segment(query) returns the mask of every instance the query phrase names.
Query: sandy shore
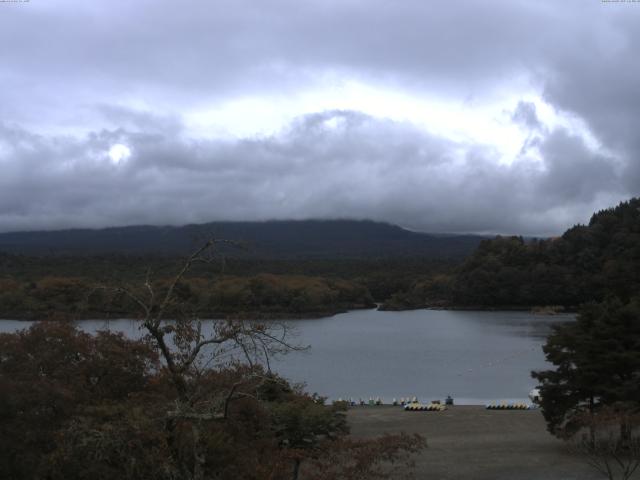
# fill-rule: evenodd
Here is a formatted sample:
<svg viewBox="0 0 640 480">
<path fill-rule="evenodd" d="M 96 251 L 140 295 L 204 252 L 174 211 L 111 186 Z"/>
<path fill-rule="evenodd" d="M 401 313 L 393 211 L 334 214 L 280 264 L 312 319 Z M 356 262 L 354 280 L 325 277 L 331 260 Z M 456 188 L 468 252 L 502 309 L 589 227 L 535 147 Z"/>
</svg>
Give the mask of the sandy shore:
<svg viewBox="0 0 640 480">
<path fill-rule="evenodd" d="M 539 410 L 521 411 L 499 411 L 487 410 L 479 406 L 454 406 L 443 412 L 407 412 L 400 407 L 382 406 L 352 407 L 347 413 L 353 436 L 368 437 L 388 433 L 419 433 L 427 439 L 428 448 L 415 457 L 417 479 L 535 480 L 586 480 L 603 478 L 581 458 L 570 453 L 563 443 L 547 433 L 542 415 Z"/>
</svg>

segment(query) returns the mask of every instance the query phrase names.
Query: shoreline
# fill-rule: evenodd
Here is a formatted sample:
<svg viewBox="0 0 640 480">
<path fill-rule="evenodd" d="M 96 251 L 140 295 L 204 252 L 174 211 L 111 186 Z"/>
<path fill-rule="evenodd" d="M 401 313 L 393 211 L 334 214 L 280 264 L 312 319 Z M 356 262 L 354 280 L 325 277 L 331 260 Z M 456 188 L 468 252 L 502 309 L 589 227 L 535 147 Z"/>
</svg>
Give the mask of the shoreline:
<svg viewBox="0 0 640 480">
<path fill-rule="evenodd" d="M 577 313 L 579 308 L 575 306 L 564 307 L 560 310 L 548 311 L 546 306 L 535 305 L 531 306 L 506 305 L 494 306 L 472 305 L 427 305 L 412 307 L 400 308 L 386 307 L 382 303 L 377 309 L 381 311 L 404 311 L 425 310 L 448 311 L 490 311 L 503 312 L 507 311 L 512 312 L 529 312 L 536 315 L 543 316 L 549 316 L 569 314 L 573 314 Z"/>
<path fill-rule="evenodd" d="M 577 314 L 577 309 L 567 309 L 557 312 L 537 312 L 533 306 L 528 308 L 511 306 L 497 307 L 475 306 L 451 306 L 447 307 L 439 306 L 398 309 L 385 309 L 381 303 L 373 306 L 354 306 L 346 308 L 322 311 L 296 312 L 263 312 L 259 315 L 255 312 L 241 312 L 233 314 L 218 312 L 214 312 L 197 318 L 201 320 L 239 320 L 256 321 L 301 320 L 327 318 L 353 311 L 369 310 L 383 312 L 402 312 L 422 310 L 431 311 L 500 312 L 518 312 L 529 313 L 541 317 L 553 317 Z M 59 318 L 49 314 L 48 318 L 39 318 L 33 311 L 26 314 L 18 314 L 12 313 L 5 318 L 0 317 L 0 321 L 22 321 L 26 322 L 49 321 L 72 321 L 77 322 L 99 320 L 139 320 L 133 316 L 128 316 L 128 312 L 111 312 L 106 316 L 101 316 L 101 312 L 80 318 L 65 314 L 61 314 Z"/>
<path fill-rule="evenodd" d="M 304 312 L 278 311 L 257 312 L 253 311 L 227 312 L 207 312 L 194 317 L 201 320 L 239 320 L 262 321 L 315 319 L 329 317 L 352 311 L 367 310 L 378 310 L 377 305 L 351 305 L 333 309 L 321 310 L 315 310 Z M 0 321 L 6 320 L 19 321 L 70 321 L 101 320 L 138 319 L 129 312 L 122 311 L 100 312 L 94 312 L 90 311 L 80 317 L 75 314 L 52 312 L 41 314 L 34 312 L 10 312 L 4 319 L 5 314 L 0 314 Z"/>
</svg>

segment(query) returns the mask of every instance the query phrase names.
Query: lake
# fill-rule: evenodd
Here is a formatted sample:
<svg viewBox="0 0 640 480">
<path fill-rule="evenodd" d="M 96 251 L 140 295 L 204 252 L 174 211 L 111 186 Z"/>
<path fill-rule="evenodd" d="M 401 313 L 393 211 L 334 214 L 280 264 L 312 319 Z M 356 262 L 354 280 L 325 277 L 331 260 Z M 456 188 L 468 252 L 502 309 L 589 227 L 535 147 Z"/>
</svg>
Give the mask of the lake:
<svg viewBox="0 0 640 480">
<path fill-rule="evenodd" d="M 297 332 L 296 342 L 310 346 L 310 350 L 291 353 L 274 361 L 272 368 L 294 382 L 306 381 L 308 392 L 316 392 L 331 399 L 382 397 L 386 403 L 393 398 L 416 396 L 423 401 L 441 399 L 450 394 L 458 404 L 482 404 L 494 401 L 524 401 L 535 382 L 530 376 L 531 370 L 548 368 L 541 347 L 553 324 L 573 320 L 573 315 L 542 316 L 524 312 L 507 312 L 420 310 L 400 312 L 387 312 L 372 310 L 356 310 L 326 318 L 282 321 Z M 107 328 L 134 337 L 139 336 L 138 323 L 133 320 L 87 320 L 77 323 L 83 330 L 92 331 Z M 5 332 L 27 327 L 30 322 L 1 320 L 0 331 Z"/>
</svg>

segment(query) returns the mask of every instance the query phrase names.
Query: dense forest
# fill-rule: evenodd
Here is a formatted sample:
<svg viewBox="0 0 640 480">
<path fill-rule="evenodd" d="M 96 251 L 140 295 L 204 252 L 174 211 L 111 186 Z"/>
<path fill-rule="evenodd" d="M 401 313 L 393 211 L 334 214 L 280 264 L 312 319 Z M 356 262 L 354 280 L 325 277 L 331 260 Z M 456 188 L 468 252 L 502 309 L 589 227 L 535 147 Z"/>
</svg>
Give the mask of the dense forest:
<svg viewBox="0 0 640 480">
<path fill-rule="evenodd" d="M 307 316 L 326 315 L 357 308 L 371 308 L 375 305 L 366 287 L 345 280 L 306 276 L 261 274 L 247 277 L 223 276 L 212 279 L 196 277 L 183 280 L 176 290 L 181 309 L 201 318 L 221 318 L 240 317 L 263 318 L 303 315 Z M 35 281 L 20 281 L 12 279 L 0 279 L 0 301 L 3 316 L 10 318 L 40 319 L 110 317 L 130 316 L 136 309 L 135 301 L 116 292 L 121 285 L 95 283 L 90 279 L 79 277 L 58 277 L 48 276 Z M 153 282 L 161 290 L 168 284 L 166 278 Z M 128 286 L 134 291 L 144 287 Z"/>
<path fill-rule="evenodd" d="M 240 316 L 259 318 L 327 315 L 354 308 L 370 308 L 384 301 L 395 293 L 409 289 L 416 279 L 451 271 L 456 263 L 422 258 L 396 258 L 328 260 L 234 259 L 226 261 L 220 258 L 210 264 L 194 266 L 180 288 L 181 301 L 201 318 Z M 32 256 L 0 254 L 0 318 L 40 319 L 65 317 L 86 318 L 128 316 L 136 309 L 129 299 L 104 294 L 108 287 L 142 285 L 148 275 L 160 286 L 174 274 L 182 259 L 172 256 L 99 255 L 93 256 Z"/>
<path fill-rule="evenodd" d="M 482 242 L 474 254 L 464 262 L 457 274 L 452 293 L 455 304 L 506 305 L 510 304 L 521 305 L 552 304 L 574 306 L 593 300 L 599 301 L 608 295 L 615 295 L 624 300 L 637 293 L 640 286 L 640 199 L 633 199 L 615 207 L 598 212 L 593 215 L 588 225 L 579 225 L 569 229 L 559 238 L 526 242 L 521 238 L 499 238 Z"/>
<path fill-rule="evenodd" d="M 509 307 L 521 308 L 542 305 L 555 305 L 573 309 L 586 301 L 599 301 L 612 294 L 626 301 L 640 289 L 640 199 L 634 198 L 615 207 L 595 213 L 588 224 L 573 226 L 560 237 L 541 240 L 526 240 L 521 237 L 499 237 L 482 241 L 474 253 L 449 274 L 437 275 L 416 281 L 407 291 L 396 293 L 387 303 L 386 308 L 415 308 L 427 306 L 484 307 L 504 308 Z"/>
</svg>

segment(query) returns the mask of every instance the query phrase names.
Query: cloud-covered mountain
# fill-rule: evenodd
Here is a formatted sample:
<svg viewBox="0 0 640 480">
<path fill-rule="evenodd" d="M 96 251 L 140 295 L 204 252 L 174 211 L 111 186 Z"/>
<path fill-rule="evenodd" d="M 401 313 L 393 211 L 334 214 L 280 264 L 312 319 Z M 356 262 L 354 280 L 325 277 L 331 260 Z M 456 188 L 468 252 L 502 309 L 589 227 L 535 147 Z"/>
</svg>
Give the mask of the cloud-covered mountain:
<svg viewBox="0 0 640 480">
<path fill-rule="evenodd" d="M 524 1 L 389 2 L 385 0 L 297 0 L 191 2 L 183 8 L 164 0 L 74 2 L 54 0 L 3 5 L 0 17 L 0 54 L 0 231 L 144 224 L 179 224 L 208 221 L 325 218 L 370 218 L 424 231 L 514 233 L 533 235 L 558 234 L 575 223 L 588 221 L 589 213 L 640 193 L 640 141 L 635 126 L 640 106 L 640 64 L 637 60 L 640 8 L 632 2 Z"/>
<path fill-rule="evenodd" d="M 523 146 L 523 154 L 509 165 L 500 163 L 497 152 L 489 146 L 458 142 L 425 132 L 411 124 L 381 119 L 350 111 L 333 111 L 299 117 L 287 130 L 269 137 L 238 140 L 193 140 L 168 131 L 164 119 L 147 118 L 144 130 L 103 130 L 81 138 L 43 137 L 18 128 L 0 127 L 0 134 L 13 153 L 0 181 L 0 230 L 18 230 L 38 228 L 95 227 L 123 224 L 178 224 L 215 220 L 244 220 L 326 218 L 369 218 L 424 231 L 449 232 L 552 234 L 582 218 L 583 209 L 624 191 L 625 174 L 612 168 L 615 159 L 588 149 L 583 139 L 562 128 L 532 134 L 530 142 L 543 155 L 543 162 L 528 153 L 529 145 Z M 112 144 L 127 144 L 132 156 L 115 164 L 106 154 Z M 535 115 L 535 109 L 529 105 L 529 115 Z"/>
<path fill-rule="evenodd" d="M 221 244 L 222 252 L 230 256 L 286 259 L 303 258 L 353 258 L 419 256 L 433 258 L 459 258 L 472 252 L 483 238 L 479 236 L 433 235 L 409 231 L 392 225 L 367 221 L 329 220 L 324 221 L 219 222 L 178 227 L 138 226 L 92 230 L 88 229 L 36 232 L 17 232 L 0 234 L 0 252 L 30 254 L 45 254 L 80 255 L 110 253 L 127 254 L 155 254 L 182 255 L 190 253 L 211 237 L 238 242 L 237 246 L 226 248 Z"/>
</svg>

